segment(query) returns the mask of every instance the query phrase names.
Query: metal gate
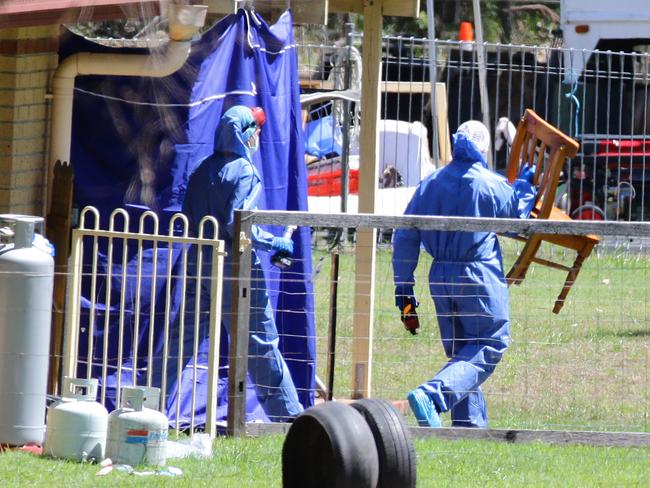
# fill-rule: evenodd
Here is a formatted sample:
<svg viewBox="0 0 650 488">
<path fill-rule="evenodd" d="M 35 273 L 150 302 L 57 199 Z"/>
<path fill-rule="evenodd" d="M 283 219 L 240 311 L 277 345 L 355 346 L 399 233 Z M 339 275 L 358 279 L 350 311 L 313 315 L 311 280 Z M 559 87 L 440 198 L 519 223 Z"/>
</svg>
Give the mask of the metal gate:
<svg viewBox="0 0 650 488">
<path fill-rule="evenodd" d="M 218 222 L 211 216 L 204 217 L 199 224 L 198 237 L 189 237 L 189 222 L 185 215 L 176 212 L 169 220 L 167 234 L 159 233 L 159 217 L 152 211 L 143 212 L 132 232 L 129 213 L 123 209 L 115 209 L 109 216 L 107 230 L 100 229 L 100 213 L 94 206 L 81 210 L 79 227 L 73 231 L 64 352 L 64 375 L 76 378 L 78 365 L 85 363 L 85 377 L 99 376 L 101 386 L 99 402 L 106 403 L 107 383 L 109 368 L 114 373 L 115 405 L 120 406 L 121 386 L 158 386 L 161 390 L 160 411 L 165 410 L 170 368 L 171 328 L 178 334 L 176 367 L 177 389 L 175 428 L 179 430 L 181 395 L 180 381 L 183 370 L 189 368 L 192 373 L 190 432 L 194 432 L 198 369 L 206 367 L 198 364 L 200 313 L 207 313 L 209 323 L 207 372 L 206 431 L 213 437 L 216 433 L 217 390 L 219 358 L 224 242 L 218 239 Z M 201 287 L 209 279 L 209 308 L 201 305 Z M 193 338 L 193 348 L 189 364 L 182 348 L 188 337 Z M 187 304 L 188 283 L 195 279 L 194 303 Z M 172 298 L 175 293 L 179 302 L 175 315 L 172 310 Z M 186 312 L 194 312 L 193 323 L 186 324 Z M 84 342 L 85 352 L 79 353 L 83 332 L 87 338 Z M 157 367 L 160 371 L 160 384 L 153 375 Z M 82 322 L 82 304 L 88 315 Z M 96 318 L 103 313 L 103 323 Z M 114 357 L 109 357 L 109 350 L 113 350 Z M 156 343 L 159 351 L 153 354 Z M 102 373 L 93 375 L 93 369 Z M 159 345 L 162 334 L 162 351 Z"/>
</svg>

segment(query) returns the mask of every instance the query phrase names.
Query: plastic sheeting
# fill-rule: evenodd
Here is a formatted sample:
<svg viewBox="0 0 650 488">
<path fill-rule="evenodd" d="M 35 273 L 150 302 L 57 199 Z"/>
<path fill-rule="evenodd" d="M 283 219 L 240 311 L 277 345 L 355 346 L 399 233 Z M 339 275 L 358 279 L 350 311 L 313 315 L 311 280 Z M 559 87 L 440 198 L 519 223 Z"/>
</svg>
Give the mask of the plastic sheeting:
<svg viewBox="0 0 650 488">
<path fill-rule="evenodd" d="M 256 14 L 241 10 L 220 21 L 193 43 L 192 51 L 184 67 L 173 75 L 162 79 L 147 78 L 84 76 L 76 79 L 71 157 L 75 173 L 74 207 L 92 205 L 99 208 L 103 226 L 114 208 L 126 206 L 132 217 L 132 231 L 137 225 L 137 218 L 144 209 L 154 209 L 161 218 L 161 231 L 166 233 L 169 216 L 180 209 L 189 176 L 201 160 L 212 152 L 214 132 L 223 111 L 234 104 L 264 107 L 268 120 L 261 134 L 261 146 L 254 161 L 263 178 L 265 190 L 258 208 L 281 210 L 307 210 L 307 199 L 303 136 L 301 129 L 297 61 L 289 11 L 282 15 L 275 25 L 269 26 Z M 283 272 L 269 265 L 268 256 L 262 256 L 269 292 L 276 314 L 277 327 L 282 337 L 280 345 L 304 406 L 313 405 L 315 352 L 312 286 L 307 277 L 311 276 L 311 253 L 309 229 L 294 233 L 294 266 Z M 115 296 L 110 306 L 108 407 L 113 406 L 116 366 L 118 301 Z M 151 282 L 141 290 L 141 314 L 137 384 L 146 382 L 146 351 L 148 300 Z M 100 359 L 105 307 L 104 287 L 100 285 L 97 300 L 93 377 L 101 377 Z M 62 57 L 79 52 L 126 52 L 105 47 L 68 33 L 61 46 Z M 222 337 L 219 390 L 219 417 L 226 418 L 227 337 Z M 182 424 L 189 419 L 191 376 L 183 373 L 180 418 Z M 122 385 L 131 383 L 132 343 L 125 339 Z M 249 384 L 248 419 L 265 419 Z M 195 422 L 203 423 L 205 411 L 205 383 L 201 380 Z M 80 357 L 84 356 L 88 316 L 85 312 L 81 323 Z M 119 265 L 113 265 L 113 285 L 116 295 L 121 289 Z M 134 305 L 136 289 L 134 283 L 126 283 L 127 304 Z M 161 277 L 156 284 L 159 307 L 163 303 L 166 284 Z M 174 283 L 172 316 L 174 321 L 180 298 L 178 287 Z M 167 403 L 169 419 L 175 419 L 176 397 L 171 397 Z M 127 336 L 134 322 L 133 311 L 130 307 L 125 314 Z M 129 268 L 135 265 L 135 246 L 128 249 Z M 113 263 L 121 263 L 121 249 L 118 245 L 114 251 Z M 99 252 L 100 265 L 107 266 L 106 248 Z M 145 265 L 151 267 L 151 249 L 144 251 Z M 79 365 L 79 375 L 85 374 L 86 363 Z M 270 228 L 271 232 L 280 236 L 282 228 Z M 163 339 L 156 328 L 158 347 Z M 176 261 L 180 252 L 174 252 L 171 259 Z M 89 286 L 84 291 L 87 305 Z M 159 270 L 165 264 L 159 260 Z"/>
</svg>

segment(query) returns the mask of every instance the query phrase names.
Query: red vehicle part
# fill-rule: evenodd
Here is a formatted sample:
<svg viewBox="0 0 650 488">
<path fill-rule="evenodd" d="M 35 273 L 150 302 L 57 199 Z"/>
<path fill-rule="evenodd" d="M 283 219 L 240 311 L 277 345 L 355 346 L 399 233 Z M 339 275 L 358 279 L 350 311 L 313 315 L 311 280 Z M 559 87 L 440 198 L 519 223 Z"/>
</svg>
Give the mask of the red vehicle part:
<svg viewBox="0 0 650 488">
<path fill-rule="evenodd" d="M 620 171 L 627 174 L 631 170 L 641 170 L 646 169 L 646 164 L 650 166 L 650 139 L 608 139 L 597 142 L 597 151 L 593 156 L 606 161 L 607 167 L 610 171 Z M 650 179 L 650 167 L 648 167 L 648 177 Z"/>
<path fill-rule="evenodd" d="M 331 171 L 315 173 L 308 176 L 308 196 L 341 196 L 341 179 L 342 171 L 339 169 Z M 349 194 L 358 194 L 358 170 L 353 169 L 349 171 Z"/>
</svg>

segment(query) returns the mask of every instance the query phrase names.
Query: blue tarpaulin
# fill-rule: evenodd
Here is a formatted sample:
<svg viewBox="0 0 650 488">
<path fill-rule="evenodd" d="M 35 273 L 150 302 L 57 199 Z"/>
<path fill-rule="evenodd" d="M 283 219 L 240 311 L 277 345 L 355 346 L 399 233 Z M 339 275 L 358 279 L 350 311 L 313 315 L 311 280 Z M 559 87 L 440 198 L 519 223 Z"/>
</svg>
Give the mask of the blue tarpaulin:
<svg viewBox="0 0 650 488">
<path fill-rule="evenodd" d="M 257 14 L 241 10 L 220 21 L 193 43 L 191 53 L 184 67 L 172 76 L 160 79 L 152 78 L 79 76 L 75 86 L 71 160 L 75 173 L 74 206 L 80 208 L 91 204 L 99 209 L 103 227 L 114 208 L 128 208 L 134 229 L 142 209 L 153 209 L 161 217 L 161 229 L 166 230 L 169 217 L 180 208 L 189 176 L 203 158 L 211 154 L 215 129 L 223 111 L 234 104 L 263 107 L 267 117 L 255 163 L 263 178 L 265 191 L 259 203 L 260 209 L 307 210 L 307 184 L 300 114 L 298 69 L 289 11 L 282 15 L 275 25 L 269 26 Z M 276 314 L 277 327 L 282 338 L 280 345 L 304 406 L 313 405 L 315 362 L 315 341 L 311 275 L 310 229 L 304 228 L 294 234 L 295 250 L 293 267 L 283 272 L 269 265 L 269 256 L 261 256 L 270 295 Z M 111 361 L 107 385 L 109 407 L 114 394 L 117 341 L 118 305 L 121 292 L 121 248 L 115 248 L 111 274 L 115 295 L 109 305 L 109 357 Z M 144 384 L 147 370 L 146 357 L 149 297 L 151 282 L 140 292 L 141 306 L 137 383 Z M 60 45 L 62 58 L 78 52 L 126 52 L 102 46 L 68 33 Z M 94 364 L 101 358 L 106 307 L 102 284 L 96 298 Z M 222 337 L 219 390 L 219 417 L 225 418 L 228 337 Z M 126 283 L 125 335 L 132 331 L 136 289 L 132 283 Z M 127 336 L 124 342 L 122 385 L 131 383 L 133 346 Z M 264 418 L 249 386 L 248 418 Z M 84 354 L 88 317 L 86 312 L 81 323 L 80 358 Z M 205 412 L 205 398 L 201 391 L 195 421 L 202 422 Z M 100 242 L 99 263 L 108 271 L 109 261 L 105 245 Z M 170 320 L 175 319 L 180 294 L 175 282 L 172 293 L 173 308 Z M 167 289 L 163 277 L 155 285 L 159 305 Z M 181 420 L 187 420 L 191 412 L 188 398 L 181 405 Z M 135 267 L 137 249 L 128 247 L 129 269 Z M 152 267 L 152 249 L 144 249 L 144 266 Z M 183 374 L 182 395 L 191 388 L 191 377 Z M 169 418 L 175 418 L 175 397 L 167 402 Z M 156 344 L 162 343 L 160 326 L 156 326 Z M 84 304 L 88 304 L 89 286 L 84 286 Z M 101 368 L 95 366 L 91 376 L 101 377 Z M 179 253 L 176 249 L 167 260 L 177 260 Z M 79 365 L 79 375 L 85 374 L 86 363 Z M 278 236 L 282 228 L 270 228 Z M 158 260 L 158 266 L 161 270 L 166 263 Z M 201 389 L 208 379 L 200 378 Z M 146 268 L 141 276 L 151 275 Z"/>
</svg>

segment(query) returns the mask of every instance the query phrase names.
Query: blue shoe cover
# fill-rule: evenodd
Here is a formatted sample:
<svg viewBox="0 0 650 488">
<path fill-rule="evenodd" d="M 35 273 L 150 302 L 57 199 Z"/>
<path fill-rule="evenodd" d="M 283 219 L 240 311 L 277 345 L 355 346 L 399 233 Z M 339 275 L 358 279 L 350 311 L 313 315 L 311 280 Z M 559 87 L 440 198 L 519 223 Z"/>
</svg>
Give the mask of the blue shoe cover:
<svg viewBox="0 0 650 488">
<path fill-rule="evenodd" d="M 423 390 L 418 388 L 409 392 L 407 396 L 410 406 L 420 427 L 441 427 L 441 420 L 433 402 Z"/>
</svg>

